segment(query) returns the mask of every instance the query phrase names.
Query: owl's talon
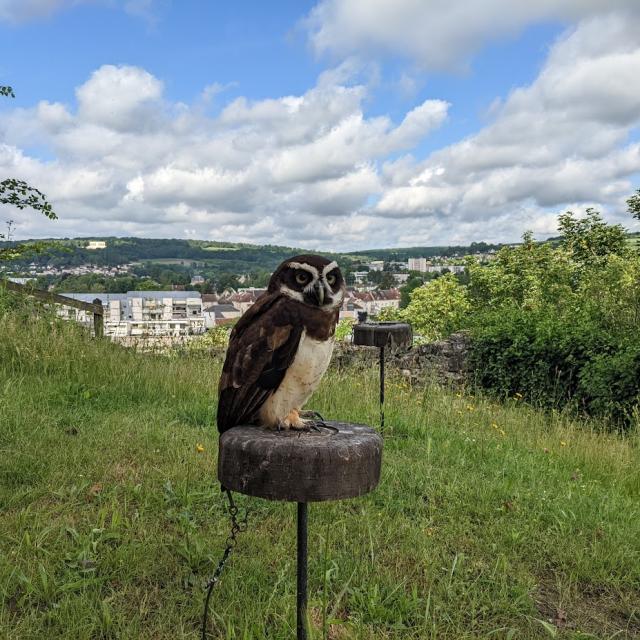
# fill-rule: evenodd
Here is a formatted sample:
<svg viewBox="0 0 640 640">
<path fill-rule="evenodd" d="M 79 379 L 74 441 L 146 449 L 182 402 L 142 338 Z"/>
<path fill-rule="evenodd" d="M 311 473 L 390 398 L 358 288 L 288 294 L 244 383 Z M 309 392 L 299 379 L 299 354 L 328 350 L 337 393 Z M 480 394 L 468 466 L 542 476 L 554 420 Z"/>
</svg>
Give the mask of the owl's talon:
<svg viewBox="0 0 640 640">
<path fill-rule="evenodd" d="M 324 422 L 324 419 L 322 415 L 317 411 L 313 410 L 308 410 L 304 411 L 301 411 L 299 415 L 303 418 L 310 419 L 319 419 L 320 422 Z"/>
</svg>

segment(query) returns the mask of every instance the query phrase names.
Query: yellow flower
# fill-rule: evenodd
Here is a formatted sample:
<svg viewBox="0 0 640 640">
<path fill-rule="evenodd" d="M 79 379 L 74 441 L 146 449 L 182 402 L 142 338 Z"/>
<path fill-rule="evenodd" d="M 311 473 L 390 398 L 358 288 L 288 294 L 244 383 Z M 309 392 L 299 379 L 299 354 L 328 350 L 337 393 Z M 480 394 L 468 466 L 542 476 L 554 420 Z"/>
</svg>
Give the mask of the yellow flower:
<svg viewBox="0 0 640 640">
<path fill-rule="evenodd" d="M 560 445 L 564 447 L 565 446 L 567 446 L 567 442 L 565 441 L 560 441 Z"/>
<path fill-rule="evenodd" d="M 499 430 L 499 434 L 500 432 L 501 436 L 505 436 L 506 434 L 504 430 L 500 429 Z"/>
<path fill-rule="evenodd" d="M 474 410 L 474 406 L 469 404 L 466 407 L 467 410 L 471 412 Z"/>
<path fill-rule="evenodd" d="M 459 392 L 454 395 L 458 398 L 461 398 L 462 396 L 463 395 Z"/>
<path fill-rule="evenodd" d="M 498 423 L 493 422 L 491 426 L 493 427 L 491 428 L 497 429 L 499 428 L 497 424 Z"/>
<path fill-rule="evenodd" d="M 200 453 L 204 452 L 204 447 L 202 444 L 198 443 L 196 446 L 196 450 L 199 454 Z"/>
</svg>

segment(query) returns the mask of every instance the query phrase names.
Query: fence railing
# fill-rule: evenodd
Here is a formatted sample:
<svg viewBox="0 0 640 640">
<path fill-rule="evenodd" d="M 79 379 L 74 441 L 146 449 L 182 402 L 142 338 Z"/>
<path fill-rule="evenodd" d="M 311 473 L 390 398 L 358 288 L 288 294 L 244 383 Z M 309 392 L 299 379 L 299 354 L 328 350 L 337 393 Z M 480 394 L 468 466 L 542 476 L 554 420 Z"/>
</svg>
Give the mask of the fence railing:
<svg viewBox="0 0 640 640">
<path fill-rule="evenodd" d="M 96 337 L 103 337 L 104 333 L 104 309 L 101 301 L 98 297 L 90 303 L 47 291 L 41 290 L 30 286 L 17 283 L 10 280 L 0 280 L 0 286 L 4 286 L 7 290 L 26 295 L 31 296 L 39 300 L 52 304 L 58 304 L 86 311 L 93 314 L 93 320 L 94 332 Z"/>
</svg>

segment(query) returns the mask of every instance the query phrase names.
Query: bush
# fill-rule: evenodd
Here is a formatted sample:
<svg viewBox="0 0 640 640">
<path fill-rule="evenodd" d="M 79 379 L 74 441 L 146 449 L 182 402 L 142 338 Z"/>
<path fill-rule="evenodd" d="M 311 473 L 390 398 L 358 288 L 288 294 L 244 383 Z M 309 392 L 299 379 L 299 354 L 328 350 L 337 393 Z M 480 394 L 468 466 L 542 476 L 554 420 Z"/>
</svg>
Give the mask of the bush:
<svg viewBox="0 0 640 640">
<path fill-rule="evenodd" d="M 555 242 L 535 243 L 530 233 L 525 234 L 521 246 L 502 248 L 488 266 L 470 259 L 467 264 L 468 284 L 463 285 L 449 275 L 416 289 L 407 308 L 401 312 L 414 326 L 417 332 L 432 340 L 462 329 L 470 329 L 472 337 L 470 364 L 477 384 L 495 394 L 505 397 L 517 395 L 544 407 L 570 407 L 582 413 L 607 419 L 616 425 L 629 425 L 640 404 L 640 257 L 628 247 L 622 226 L 605 224 L 598 212 L 591 209 L 580 220 L 569 211 L 558 219 L 562 238 Z"/>
<path fill-rule="evenodd" d="M 520 394 L 526 399 L 544 407 L 570 407 L 589 415 L 608 419 L 617 425 L 629 425 L 640 400 L 640 336 L 637 329 L 640 318 L 640 259 L 617 244 L 615 252 L 605 255 L 600 252 L 592 262 L 586 262 L 583 253 L 578 259 L 566 248 L 529 244 L 526 239 L 522 247 L 503 249 L 496 261 L 488 267 L 472 266 L 470 290 L 474 312 L 472 319 L 471 367 L 479 385 L 501 396 Z"/>
<path fill-rule="evenodd" d="M 431 281 L 412 291 L 409 306 L 400 312 L 401 317 L 411 323 L 418 334 L 430 340 L 440 339 L 465 326 L 471 306 L 468 297 L 466 287 L 460 284 L 454 274 L 446 274 L 441 277 Z"/>
</svg>

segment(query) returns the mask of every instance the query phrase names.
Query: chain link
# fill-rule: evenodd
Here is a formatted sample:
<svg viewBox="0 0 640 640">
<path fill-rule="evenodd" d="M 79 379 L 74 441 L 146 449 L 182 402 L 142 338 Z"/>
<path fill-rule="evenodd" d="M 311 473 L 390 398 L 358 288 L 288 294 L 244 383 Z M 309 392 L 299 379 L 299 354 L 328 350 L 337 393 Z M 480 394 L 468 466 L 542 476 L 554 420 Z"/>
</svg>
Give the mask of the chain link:
<svg viewBox="0 0 640 640">
<path fill-rule="evenodd" d="M 206 640 L 207 636 L 207 630 L 208 614 L 211 595 L 214 588 L 218 581 L 226 563 L 230 555 L 237 543 L 237 534 L 246 531 L 248 514 L 245 509 L 244 517 L 240 520 L 238 518 L 239 509 L 235 504 L 231 491 L 225 488 L 223 488 L 228 500 L 228 511 L 231 521 L 231 530 L 229 535 L 226 540 L 225 547 L 221 558 L 212 576 L 206 583 L 204 587 L 207 592 L 206 594 L 201 633 L 202 640 Z"/>
</svg>

